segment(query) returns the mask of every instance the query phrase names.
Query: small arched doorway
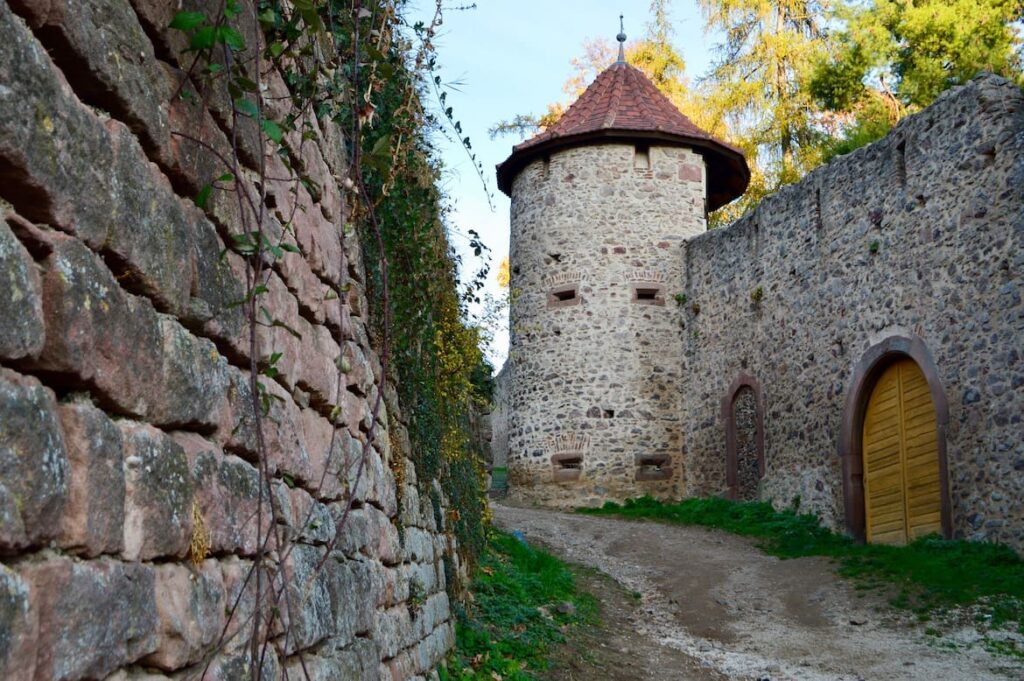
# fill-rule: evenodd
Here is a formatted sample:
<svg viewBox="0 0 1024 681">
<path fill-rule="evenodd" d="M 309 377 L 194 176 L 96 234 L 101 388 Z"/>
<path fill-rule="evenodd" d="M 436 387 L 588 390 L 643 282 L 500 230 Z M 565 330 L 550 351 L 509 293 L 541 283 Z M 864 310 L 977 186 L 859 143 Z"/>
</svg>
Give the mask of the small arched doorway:
<svg viewBox="0 0 1024 681">
<path fill-rule="evenodd" d="M 722 403 L 722 416 L 726 434 L 726 478 L 729 499 L 756 500 L 758 496 L 758 486 L 765 472 L 763 416 L 760 385 L 750 375 L 742 374 L 733 382 Z"/>
<path fill-rule="evenodd" d="M 857 537 L 872 543 L 902 544 L 931 533 L 951 534 L 945 447 L 945 432 L 948 421 L 948 407 L 929 353 L 919 339 L 893 337 L 869 350 L 855 370 L 844 416 L 841 449 L 843 458 L 845 503 L 848 529 Z"/>
</svg>

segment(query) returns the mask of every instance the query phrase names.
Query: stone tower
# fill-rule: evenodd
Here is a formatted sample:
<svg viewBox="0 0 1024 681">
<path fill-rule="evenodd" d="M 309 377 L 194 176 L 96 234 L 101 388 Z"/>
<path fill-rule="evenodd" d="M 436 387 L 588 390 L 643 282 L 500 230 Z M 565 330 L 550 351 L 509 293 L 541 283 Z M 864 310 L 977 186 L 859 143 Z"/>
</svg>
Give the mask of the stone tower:
<svg viewBox="0 0 1024 681">
<path fill-rule="evenodd" d="M 706 214 L 742 194 L 750 177 L 742 153 L 699 129 L 672 105 L 640 71 L 620 60 L 602 73 L 553 127 L 517 146 L 497 170 L 499 188 L 511 197 L 511 337 L 509 383 L 509 477 L 512 496 L 552 506 L 584 505 L 646 494 L 664 498 L 682 496 L 684 489 L 681 404 L 683 349 L 680 302 L 684 286 L 682 247 L 685 240 L 706 230 Z"/>
</svg>

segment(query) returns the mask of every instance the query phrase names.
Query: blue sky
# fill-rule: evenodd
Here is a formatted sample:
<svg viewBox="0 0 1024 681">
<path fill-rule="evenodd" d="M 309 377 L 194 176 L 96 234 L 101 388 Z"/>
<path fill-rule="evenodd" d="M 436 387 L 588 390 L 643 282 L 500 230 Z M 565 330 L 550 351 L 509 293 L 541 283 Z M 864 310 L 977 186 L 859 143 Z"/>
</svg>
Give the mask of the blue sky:
<svg viewBox="0 0 1024 681">
<path fill-rule="evenodd" d="M 478 0 L 476 10 L 446 11 L 444 23 L 435 42 L 442 80 L 458 89 L 448 93 L 448 101 L 484 168 L 488 190 L 493 196 L 494 211 L 489 207 L 487 196 L 462 146 L 438 140 L 446 172 L 442 183 L 454 206 L 452 217 L 453 239 L 459 249 L 468 245 L 467 230 L 477 230 L 492 252 L 493 270 L 508 252 L 509 200 L 497 189 L 493 168 L 507 157 L 513 145 L 522 139 L 505 136 L 490 140 L 486 131 L 497 122 L 521 113 L 542 113 L 549 102 L 565 100 L 562 85 L 572 72 L 571 59 L 581 54 L 584 40 L 603 36 L 612 41 L 619 28 L 619 14 L 625 14 L 625 31 L 631 39 L 641 36 L 648 21 L 649 0 L 547 0 Z M 716 38 L 704 35 L 702 16 L 695 0 L 676 0 L 672 5 L 673 42 L 685 61 L 687 76 L 693 79 L 707 71 Z M 432 15 L 433 1 L 415 0 L 408 18 L 412 21 Z M 490 354 L 498 366 L 504 359 L 507 336 L 500 333 Z M 497 292 L 492 273 L 490 287 Z"/>
</svg>

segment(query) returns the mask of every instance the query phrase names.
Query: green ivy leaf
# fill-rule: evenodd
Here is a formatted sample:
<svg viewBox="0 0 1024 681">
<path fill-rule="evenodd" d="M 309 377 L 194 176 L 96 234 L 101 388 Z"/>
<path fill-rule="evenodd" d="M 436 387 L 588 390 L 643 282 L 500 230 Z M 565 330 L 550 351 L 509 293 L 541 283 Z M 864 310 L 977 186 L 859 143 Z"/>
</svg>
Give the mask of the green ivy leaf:
<svg viewBox="0 0 1024 681">
<path fill-rule="evenodd" d="M 206 16 L 201 12 L 179 11 L 172 20 L 168 28 L 170 28 L 182 31 L 192 31 L 201 25 L 206 22 Z"/>
<path fill-rule="evenodd" d="M 216 44 L 216 32 L 214 26 L 204 26 L 193 34 L 188 51 L 200 51 L 210 49 Z"/>
<path fill-rule="evenodd" d="M 299 249 L 296 245 L 285 242 L 280 243 L 280 248 L 287 252 L 296 253 L 300 253 Z"/>
<path fill-rule="evenodd" d="M 235 29 L 229 26 L 220 26 L 218 33 L 218 42 L 221 42 L 230 48 L 236 51 L 243 51 L 245 48 L 244 40 L 241 34 Z"/>
<path fill-rule="evenodd" d="M 201 209 L 205 209 L 212 191 L 212 185 L 208 184 L 202 187 L 194 199 L 195 205 Z"/>
<path fill-rule="evenodd" d="M 276 14 L 273 8 L 266 8 L 263 12 L 259 13 L 258 18 L 261 24 L 268 25 L 273 25 L 276 21 Z"/>
<path fill-rule="evenodd" d="M 261 123 L 262 128 L 267 137 L 276 143 L 281 143 L 283 136 L 283 132 L 280 126 L 275 121 L 268 119 L 263 119 Z"/>
<path fill-rule="evenodd" d="M 255 103 L 253 101 L 243 97 L 240 97 L 234 100 L 234 105 L 237 111 L 240 113 L 254 118 L 258 116 L 258 110 Z"/>
</svg>

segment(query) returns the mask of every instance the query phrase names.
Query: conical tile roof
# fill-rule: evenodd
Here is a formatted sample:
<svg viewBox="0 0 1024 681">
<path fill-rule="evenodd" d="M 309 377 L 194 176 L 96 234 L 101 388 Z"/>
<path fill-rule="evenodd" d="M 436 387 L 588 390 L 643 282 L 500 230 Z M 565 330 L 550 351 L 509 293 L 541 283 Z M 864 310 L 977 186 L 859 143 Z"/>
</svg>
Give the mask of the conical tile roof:
<svg viewBox="0 0 1024 681">
<path fill-rule="evenodd" d="M 497 169 L 499 188 L 508 195 L 515 176 L 533 159 L 569 147 L 611 142 L 639 142 L 689 147 L 704 157 L 707 167 L 708 210 L 714 210 L 741 195 L 749 182 L 749 171 L 742 153 L 734 147 L 713 137 L 695 125 L 670 102 L 641 71 L 623 62 L 618 62 L 601 73 L 554 125 L 530 139 L 514 147 L 511 155 Z"/>
</svg>

